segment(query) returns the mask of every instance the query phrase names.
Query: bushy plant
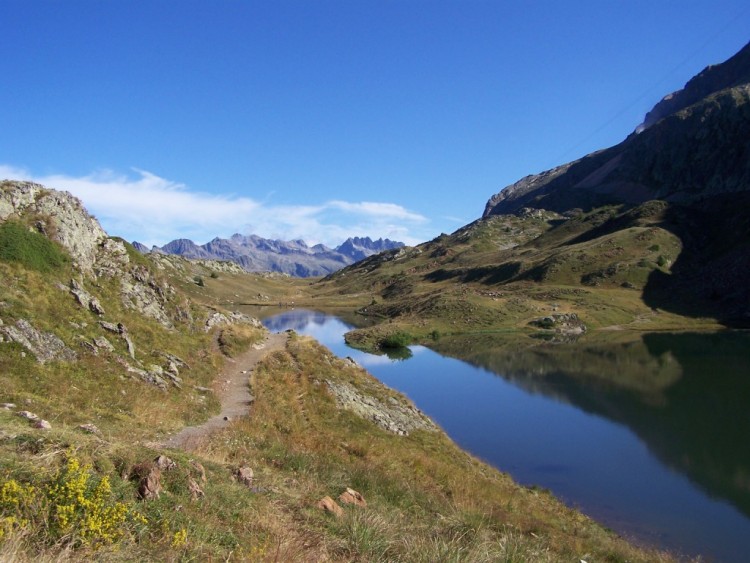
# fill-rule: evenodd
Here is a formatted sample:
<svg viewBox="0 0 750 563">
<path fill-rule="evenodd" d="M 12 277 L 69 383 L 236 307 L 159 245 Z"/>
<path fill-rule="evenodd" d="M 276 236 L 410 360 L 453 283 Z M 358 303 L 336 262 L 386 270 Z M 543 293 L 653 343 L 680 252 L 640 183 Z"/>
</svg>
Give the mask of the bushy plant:
<svg viewBox="0 0 750 563">
<path fill-rule="evenodd" d="M 395 332 L 384 337 L 380 344 L 381 348 L 401 348 L 406 347 L 412 340 L 412 336 L 405 332 Z"/>
<path fill-rule="evenodd" d="M 9 479 L 0 485 L 0 542 L 6 539 L 18 530 L 23 530 L 27 528 L 29 524 L 29 514 L 33 514 L 37 498 L 37 491 L 33 486 L 19 482 L 14 479 Z"/>
<path fill-rule="evenodd" d="M 32 535 L 46 534 L 46 540 L 52 543 L 61 542 L 74 547 L 87 546 L 95 549 L 101 545 L 117 543 L 135 526 L 147 524 L 146 519 L 129 505 L 114 498 L 108 477 L 96 477 L 89 465 L 82 465 L 75 456 L 70 456 L 51 481 L 38 488 L 12 479 L 5 480 L 0 487 L 0 541 L 7 539 L 16 531 L 22 530 Z"/>
</svg>

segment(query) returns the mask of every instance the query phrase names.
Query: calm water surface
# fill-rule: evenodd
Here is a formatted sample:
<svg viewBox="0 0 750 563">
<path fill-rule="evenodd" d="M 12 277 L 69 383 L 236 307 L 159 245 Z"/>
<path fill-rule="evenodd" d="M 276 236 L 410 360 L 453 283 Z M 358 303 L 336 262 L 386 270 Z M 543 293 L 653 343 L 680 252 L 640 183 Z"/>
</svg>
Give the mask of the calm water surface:
<svg viewBox="0 0 750 563">
<path fill-rule="evenodd" d="M 432 349 L 414 345 L 401 360 L 364 353 L 345 346 L 342 335 L 353 326 L 329 314 L 295 309 L 264 319 L 264 323 L 272 332 L 290 329 L 312 336 L 340 356 L 350 356 L 388 386 L 405 393 L 465 449 L 511 475 L 520 483 L 548 488 L 561 499 L 632 539 L 685 554 L 702 554 L 709 561 L 750 561 L 750 335 L 743 333 L 700 334 L 590 335 L 575 343 L 542 343 L 529 338 L 506 340 L 490 336 L 438 339 Z"/>
</svg>

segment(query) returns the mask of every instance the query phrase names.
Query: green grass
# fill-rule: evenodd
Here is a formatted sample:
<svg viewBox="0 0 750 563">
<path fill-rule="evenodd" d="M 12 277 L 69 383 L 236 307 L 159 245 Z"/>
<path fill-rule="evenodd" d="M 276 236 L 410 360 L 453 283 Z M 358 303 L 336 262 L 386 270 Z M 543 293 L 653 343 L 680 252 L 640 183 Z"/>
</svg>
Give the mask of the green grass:
<svg viewBox="0 0 750 563">
<path fill-rule="evenodd" d="M 360 313 L 387 321 L 379 326 L 355 331 L 347 341 L 369 350 L 377 349 L 385 334 L 401 331 L 428 345 L 433 330 L 443 334 L 468 334 L 492 331 L 528 331 L 530 321 L 554 312 L 575 313 L 591 329 L 614 327 L 642 330 L 720 328 L 720 322 L 705 315 L 686 317 L 668 303 L 658 309 L 644 298 L 645 291 L 658 275 L 672 276 L 671 268 L 683 251 L 682 241 L 662 224 L 666 207 L 662 202 L 648 202 L 632 209 L 610 206 L 566 218 L 547 212 L 522 216 L 493 216 L 475 222 L 450 235 L 443 235 L 408 252 L 404 258 L 389 260 L 373 257 L 337 273 L 310 287 L 309 293 L 323 303 L 343 295 L 359 299 Z"/>
<path fill-rule="evenodd" d="M 40 233 L 32 231 L 22 223 L 10 220 L 0 224 L 0 260 L 8 262 L 17 262 L 30 269 L 45 273 L 62 268 L 68 261 L 67 257 L 59 246 Z"/>
</svg>

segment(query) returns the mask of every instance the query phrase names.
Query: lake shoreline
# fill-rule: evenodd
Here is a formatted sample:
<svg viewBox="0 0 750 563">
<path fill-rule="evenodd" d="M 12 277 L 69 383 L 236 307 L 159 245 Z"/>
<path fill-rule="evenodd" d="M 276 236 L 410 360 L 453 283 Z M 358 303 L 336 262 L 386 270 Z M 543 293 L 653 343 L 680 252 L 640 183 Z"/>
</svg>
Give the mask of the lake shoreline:
<svg viewBox="0 0 750 563">
<path fill-rule="evenodd" d="M 655 396 L 679 381 L 673 365 L 659 368 L 659 361 L 649 362 L 647 352 L 649 346 L 662 346 L 661 338 L 670 338 L 675 334 L 670 331 L 618 331 L 614 332 L 597 330 L 590 332 L 581 339 L 577 345 L 553 343 L 540 343 L 526 336 L 520 341 L 526 343 L 524 349 L 528 355 L 528 349 L 536 350 L 535 355 L 542 351 L 548 355 L 554 351 L 560 351 L 569 350 L 574 347 L 579 349 L 582 344 L 586 346 L 596 345 L 614 336 L 618 346 L 632 348 L 634 342 L 642 342 L 644 337 L 648 335 L 647 340 L 647 345 L 640 360 L 639 369 L 651 367 L 651 375 L 638 379 L 617 379 L 609 381 L 605 378 L 598 377 L 595 373 L 596 369 L 591 369 L 592 373 L 587 376 L 589 383 L 599 387 L 603 386 L 623 389 L 625 393 Z M 430 348 L 444 354 L 461 359 L 475 366 L 485 364 L 482 369 L 487 369 L 487 358 L 483 358 L 479 351 L 481 340 L 495 338 L 500 334 L 483 332 L 479 333 L 466 334 L 459 336 L 440 337 L 437 341 L 429 341 Z M 622 526 L 616 522 L 619 518 L 612 518 L 610 513 L 610 518 L 604 518 L 608 526 L 617 527 L 628 537 L 633 538 L 637 543 L 645 545 L 654 545 L 654 538 L 658 544 L 664 545 L 664 533 L 656 532 L 648 533 L 651 528 L 647 523 L 642 526 Z M 697 336 L 695 331 L 689 330 L 678 333 L 678 338 L 687 338 L 713 335 L 720 339 L 732 334 L 748 336 L 746 331 L 724 330 L 714 331 L 702 331 Z M 469 443 L 463 442 L 460 437 L 457 441 L 461 447 L 472 452 L 492 465 L 506 470 L 510 469 L 511 474 L 515 474 L 511 464 L 489 459 Z M 425 407 L 421 401 L 406 389 L 406 394 L 414 400 L 418 406 L 434 419 L 456 439 L 440 418 L 432 415 L 429 408 Z M 638 456 L 650 458 L 651 454 L 642 448 L 638 448 L 639 439 L 623 438 L 630 448 L 634 448 Z M 505 336 L 510 348 L 514 353 L 519 352 L 517 344 L 519 340 L 517 334 L 500 333 Z M 541 388 L 537 387 L 543 379 L 530 379 L 531 387 L 522 381 L 522 388 L 532 391 L 532 396 L 539 394 Z M 569 494 L 555 492 L 563 499 L 571 499 L 566 503 L 572 506 L 583 506 L 581 502 Z M 667 539 L 669 549 L 697 553 L 701 550 L 689 549 L 682 549 L 679 543 Z M 515 478 L 521 482 L 535 483 L 539 486 L 548 487 L 543 480 L 533 479 L 521 479 Z M 342 355 L 357 358 L 357 352 L 348 347 Z M 595 515 L 608 512 L 594 509 L 589 506 L 584 509 L 590 514 Z M 387 385 L 395 387 L 377 373 L 377 368 L 372 372 Z M 647 463 L 661 467 L 661 463 L 654 460 Z M 509 383 L 515 387 L 520 383 L 511 379 Z M 396 384 L 395 388 L 404 393 L 405 389 Z M 719 560 L 731 561 L 732 557 L 724 557 Z M 397 364 L 408 364 L 411 360 L 404 362 L 391 362 Z M 424 352 L 416 352 L 417 356 L 422 356 Z M 450 346 L 451 341 L 455 341 L 454 347 Z M 366 366 L 369 371 L 374 369 L 370 366 Z M 659 518 L 665 521 L 666 515 Z M 613 420 L 618 425 L 621 421 Z M 291 314 L 299 314 L 294 312 L 287 311 Z M 320 312 L 315 315 L 325 315 Z M 497 375 L 491 378 L 497 380 Z M 699 499 L 695 502 L 705 502 Z M 549 479 L 548 475 L 543 477 Z M 559 359 L 554 362 L 559 363 Z M 659 508 L 656 512 L 663 509 Z M 408 377 L 417 377 L 413 375 Z"/>
</svg>

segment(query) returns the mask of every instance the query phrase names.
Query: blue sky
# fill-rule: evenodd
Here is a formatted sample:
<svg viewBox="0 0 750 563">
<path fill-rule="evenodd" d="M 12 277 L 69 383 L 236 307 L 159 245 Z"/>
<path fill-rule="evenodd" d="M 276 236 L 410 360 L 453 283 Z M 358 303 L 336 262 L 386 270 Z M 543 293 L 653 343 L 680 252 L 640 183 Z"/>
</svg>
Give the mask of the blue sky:
<svg viewBox="0 0 750 563">
<path fill-rule="evenodd" d="M 414 244 L 454 230 L 480 216 L 487 198 L 514 181 L 619 142 L 633 130 L 653 104 L 709 64 L 723 61 L 750 41 L 750 7 L 746 0 L 508 1 L 436 0 L 200 1 L 0 0 L 0 177 L 32 179 L 77 195 L 110 233 L 151 245 L 182 237 L 201 243 L 236 232 L 335 245 L 350 236 L 388 237 Z"/>
</svg>

